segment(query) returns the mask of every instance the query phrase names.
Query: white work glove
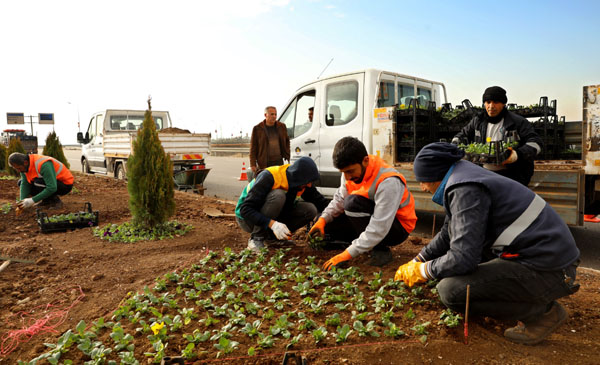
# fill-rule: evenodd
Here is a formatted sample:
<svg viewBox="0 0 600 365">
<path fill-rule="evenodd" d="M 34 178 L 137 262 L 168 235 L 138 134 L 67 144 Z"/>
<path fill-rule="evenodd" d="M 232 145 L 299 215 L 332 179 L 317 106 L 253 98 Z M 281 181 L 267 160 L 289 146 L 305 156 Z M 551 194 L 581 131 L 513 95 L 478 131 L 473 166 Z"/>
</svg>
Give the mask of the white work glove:
<svg viewBox="0 0 600 365">
<path fill-rule="evenodd" d="M 271 228 L 277 239 L 281 240 L 288 239 L 291 237 L 291 233 L 287 226 L 285 224 L 275 221 L 271 227 Z"/>
<path fill-rule="evenodd" d="M 26 209 L 32 207 L 34 204 L 34 202 L 32 198 L 27 198 L 17 203 L 17 206 L 21 208 L 22 209 Z"/>
</svg>

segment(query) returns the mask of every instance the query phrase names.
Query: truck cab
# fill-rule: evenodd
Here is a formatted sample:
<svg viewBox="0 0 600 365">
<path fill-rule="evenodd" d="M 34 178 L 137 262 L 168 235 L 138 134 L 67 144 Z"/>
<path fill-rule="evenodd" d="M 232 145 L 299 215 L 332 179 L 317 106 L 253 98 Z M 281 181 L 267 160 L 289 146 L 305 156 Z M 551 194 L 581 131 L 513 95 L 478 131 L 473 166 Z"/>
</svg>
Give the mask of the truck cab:
<svg viewBox="0 0 600 365">
<path fill-rule="evenodd" d="M 319 79 L 301 87 L 287 103 L 279 120 L 286 125 L 291 142 L 291 163 L 303 156 L 311 157 L 316 163 L 320 172 L 319 190 L 326 195 L 331 196 L 340 184 L 341 173 L 333 166 L 332 154 L 335 143 L 342 137 L 353 136 L 362 140 L 370 154 L 383 154 L 380 145 L 393 136 L 378 133 L 377 118 L 374 114 L 373 109 L 397 105 L 408 105 L 412 102 L 422 106 L 434 101 L 438 105 L 446 101 L 446 90 L 442 83 L 411 76 L 375 69 L 368 69 Z M 309 115 L 309 108 L 313 108 L 312 121 Z"/>
<path fill-rule="evenodd" d="M 19 138 L 23 147 L 27 154 L 38 154 L 38 145 L 37 136 L 27 135 L 25 130 L 21 129 L 4 129 L 0 137 L 0 142 L 7 147 L 12 139 Z"/>
</svg>

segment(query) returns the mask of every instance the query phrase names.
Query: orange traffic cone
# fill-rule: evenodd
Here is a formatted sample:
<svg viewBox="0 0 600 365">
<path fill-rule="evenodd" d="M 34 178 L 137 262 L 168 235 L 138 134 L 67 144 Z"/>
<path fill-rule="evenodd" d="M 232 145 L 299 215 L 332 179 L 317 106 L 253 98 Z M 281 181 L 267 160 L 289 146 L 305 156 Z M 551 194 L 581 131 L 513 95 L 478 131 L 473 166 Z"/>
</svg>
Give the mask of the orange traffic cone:
<svg viewBox="0 0 600 365">
<path fill-rule="evenodd" d="M 245 162 L 243 162 L 242 168 L 241 170 L 241 174 L 238 180 L 241 181 L 245 181 L 249 178 L 247 178 L 247 174 L 245 164 Z"/>
</svg>

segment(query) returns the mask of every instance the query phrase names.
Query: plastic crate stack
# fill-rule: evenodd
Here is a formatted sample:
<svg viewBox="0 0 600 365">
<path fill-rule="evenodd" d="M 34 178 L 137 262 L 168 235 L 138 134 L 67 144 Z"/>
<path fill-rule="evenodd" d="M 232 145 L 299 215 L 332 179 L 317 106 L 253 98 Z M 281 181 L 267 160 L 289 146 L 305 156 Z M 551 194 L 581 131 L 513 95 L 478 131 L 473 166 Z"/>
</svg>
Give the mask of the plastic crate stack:
<svg viewBox="0 0 600 365">
<path fill-rule="evenodd" d="M 564 116 L 560 121 L 556 113 L 556 107 L 557 101 L 553 100 L 548 104 L 548 96 L 542 96 L 538 104 L 527 106 L 519 106 L 515 104 L 507 104 L 507 109 L 514 113 L 529 119 L 533 126 L 536 133 L 541 137 L 544 144 L 543 150 L 535 159 L 559 159 L 565 157 L 565 131 Z"/>
<path fill-rule="evenodd" d="M 430 100 L 425 107 L 420 105 L 418 99 L 411 99 L 407 108 L 396 108 L 395 114 L 397 139 L 397 161 L 402 162 L 412 162 L 414 158 L 421 148 L 435 140 L 435 128 L 440 117 L 440 113 L 436 109 L 436 103 Z"/>
</svg>

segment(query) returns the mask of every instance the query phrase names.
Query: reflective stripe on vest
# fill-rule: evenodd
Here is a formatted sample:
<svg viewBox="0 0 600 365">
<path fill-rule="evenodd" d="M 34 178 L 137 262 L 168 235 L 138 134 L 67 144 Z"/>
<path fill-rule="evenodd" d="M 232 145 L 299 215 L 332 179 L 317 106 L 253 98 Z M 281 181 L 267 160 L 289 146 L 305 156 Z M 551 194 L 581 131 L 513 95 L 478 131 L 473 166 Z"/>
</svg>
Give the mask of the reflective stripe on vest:
<svg viewBox="0 0 600 365">
<path fill-rule="evenodd" d="M 379 179 L 383 173 L 392 173 L 396 174 L 399 172 L 393 168 L 385 168 L 381 167 L 379 171 L 374 180 L 374 183 L 370 187 L 368 193 L 368 198 L 374 201 L 374 198 L 378 184 Z M 404 201 L 401 200 L 399 207 L 399 209 L 403 208 L 410 204 L 411 198 L 411 194 L 406 185 L 404 181 L 397 175 L 393 175 L 398 177 L 404 186 L 405 190 L 409 194 L 404 194 Z"/>
<path fill-rule="evenodd" d="M 497 251 L 501 251 L 512 243 L 516 237 L 526 230 L 540 214 L 547 204 L 540 196 L 536 194 L 533 200 L 518 218 L 502 231 L 493 244 L 491 248 Z"/>
<path fill-rule="evenodd" d="M 44 163 L 48 161 L 52 161 L 58 163 L 59 167 L 59 169 L 55 171 L 56 176 L 58 176 L 62 170 L 64 166 L 61 162 L 55 159 L 49 157 L 47 158 L 42 158 L 38 159 L 35 163 L 35 167 L 38 177 L 41 176 L 40 173 L 40 166 Z"/>
</svg>

